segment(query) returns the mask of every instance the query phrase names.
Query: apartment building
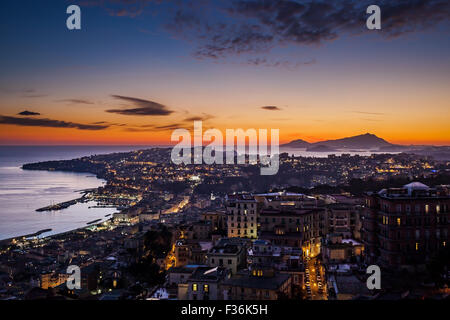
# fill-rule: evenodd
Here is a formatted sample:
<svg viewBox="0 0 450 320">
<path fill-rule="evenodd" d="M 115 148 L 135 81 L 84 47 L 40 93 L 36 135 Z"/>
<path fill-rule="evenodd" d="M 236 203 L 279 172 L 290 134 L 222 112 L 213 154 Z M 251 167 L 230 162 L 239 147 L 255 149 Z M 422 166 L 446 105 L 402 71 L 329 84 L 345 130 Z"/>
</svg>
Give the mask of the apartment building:
<svg viewBox="0 0 450 320">
<path fill-rule="evenodd" d="M 225 268 L 219 267 L 198 267 L 188 279 L 186 284 L 187 288 L 187 293 L 186 300 L 224 300 L 223 292 L 221 288 L 221 284 L 229 275 L 229 270 Z"/>
<path fill-rule="evenodd" d="M 327 206 L 328 211 L 327 213 L 328 227 L 328 231 L 331 233 L 340 235 L 344 238 L 360 239 L 361 221 L 360 217 L 362 210 L 362 206 L 350 204 L 340 203 L 334 203 Z"/>
<path fill-rule="evenodd" d="M 308 256 L 312 257 L 317 256 L 320 252 L 321 239 L 327 233 L 326 208 L 315 208 L 313 209 L 263 209 L 260 214 L 260 223 L 261 225 L 259 235 L 260 239 L 268 240 L 274 245 L 302 248 L 304 257 Z"/>
<path fill-rule="evenodd" d="M 225 199 L 227 214 L 227 227 L 228 237 L 236 237 L 257 239 L 257 226 L 258 214 L 261 207 L 253 195 L 249 194 L 234 194 L 232 195 L 227 195 Z"/>
<path fill-rule="evenodd" d="M 439 186 L 435 188 L 431 188 L 419 182 L 414 182 L 399 188 L 384 189 L 377 193 L 368 193 L 366 197 L 366 207 L 364 211 L 364 216 L 362 234 L 362 240 L 365 246 L 366 257 L 367 263 L 377 263 L 383 266 L 398 267 L 424 264 L 431 257 L 442 248 L 448 246 L 449 236 L 450 186 Z"/>
<path fill-rule="evenodd" d="M 292 294 L 292 279 L 291 275 L 277 272 L 270 268 L 260 268 L 241 272 L 224 281 L 222 284 L 224 299 L 227 300 L 276 300 L 286 298 L 291 298 Z"/>
<path fill-rule="evenodd" d="M 241 239 L 237 238 L 225 238 L 217 241 L 215 245 L 211 248 L 207 254 L 207 264 L 212 267 L 222 267 L 226 268 L 230 270 L 232 274 L 236 274 L 239 269 L 245 267 L 247 263 L 246 259 L 247 255 L 247 243 Z"/>
</svg>

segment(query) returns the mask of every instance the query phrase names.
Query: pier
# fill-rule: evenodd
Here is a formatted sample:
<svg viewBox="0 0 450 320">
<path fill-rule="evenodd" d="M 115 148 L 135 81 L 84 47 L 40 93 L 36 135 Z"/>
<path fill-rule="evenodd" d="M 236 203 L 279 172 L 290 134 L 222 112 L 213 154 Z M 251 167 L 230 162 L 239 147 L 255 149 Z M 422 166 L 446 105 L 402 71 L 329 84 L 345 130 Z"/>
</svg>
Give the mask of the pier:
<svg viewBox="0 0 450 320">
<path fill-rule="evenodd" d="M 81 202 L 85 202 L 85 198 L 83 195 L 83 197 L 76 199 L 60 203 L 52 205 L 47 206 L 42 208 L 36 209 L 37 212 L 54 211 L 65 209 L 71 206 Z"/>
</svg>

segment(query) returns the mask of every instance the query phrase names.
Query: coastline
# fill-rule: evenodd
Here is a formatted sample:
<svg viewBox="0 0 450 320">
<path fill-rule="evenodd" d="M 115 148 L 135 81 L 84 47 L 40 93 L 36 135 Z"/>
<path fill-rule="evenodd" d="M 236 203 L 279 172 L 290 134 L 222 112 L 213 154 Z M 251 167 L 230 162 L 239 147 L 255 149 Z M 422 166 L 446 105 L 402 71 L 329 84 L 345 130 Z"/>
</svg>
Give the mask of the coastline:
<svg viewBox="0 0 450 320">
<path fill-rule="evenodd" d="M 46 229 L 31 234 L 21 235 L 0 240 L 0 246 L 3 245 L 7 245 L 14 241 L 23 240 L 28 240 L 32 241 L 33 239 L 30 238 L 36 238 L 33 240 L 43 240 L 50 239 L 54 237 L 59 237 L 71 234 L 72 233 L 90 228 L 94 226 L 97 226 L 109 221 L 111 222 L 113 219 L 111 216 L 111 218 L 101 221 L 95 221 L 94 223 L 81 227 L 58 233 L 52 234 L 38 238 L 41 234 L 49 232 L 53 231 L 52 230 L 46 231 Z"/>
<path fill-rule="evenodd" d="M 104 220 L 106 215 L 111 215 L 116 208 L 94 208 L 99 210 L 85 211 L 89 208 L 82 203 L 64 210 L 63 215 L 59 210 L 51 212 L 35 212 L 49 206 L 50 202 L 63 203 L 72 203 L 74 199 L 89 192 L 95 191 L 106 183 L 105 179 L 89 172 L 83 173 L 45 170 L 48 174 L 32 173 L 28 170 L 22 169 L 24 159 L 19 156 L 14 158 L 8 153 L 8 159 L 0 158 L 1 179 L 3 179 L 1 203 L 4 209 L 1 218 L 2 225 L 0 243 L 8 242 L 14 239 L 33 238 L 45 238 L 87 227 L 91 227 L 95 224 L 86 225 L 86 223 L 94 221 L 101 217 L 101 223 L 108 220 Z M 25 158 L 30 162 L 42 159 L 42 152 L 38 152 L 37 155 L 32 155 Z"/>
</svg>

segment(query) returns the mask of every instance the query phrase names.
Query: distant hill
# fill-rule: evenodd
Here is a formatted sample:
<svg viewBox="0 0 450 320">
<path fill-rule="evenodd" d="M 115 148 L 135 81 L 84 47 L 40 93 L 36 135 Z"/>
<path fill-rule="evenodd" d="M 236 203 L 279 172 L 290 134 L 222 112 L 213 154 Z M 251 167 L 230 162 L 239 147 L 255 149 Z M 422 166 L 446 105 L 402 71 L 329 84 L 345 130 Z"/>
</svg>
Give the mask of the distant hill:
<svg viewBox="0 0 450 320">
<path fill-rule="evenodd" d="M 324 145 L 321 144 L 317 145 L 313 145 L 307 148 L 306 151 L 313 152 L 328 152 L 337 151 L 337 150 L 331 147 Z"/>
<path fill-rule="evenodd" d="M 314 145 L 323 145 L 331 148 L 348 149 L 352 148 L 361 149 L 368 149 L 386 147 L 392 145 L 384 139 L 378 137 L 374 134 L 366 133 L 366 134 L 334 140 L 329 140 L 315 143 Z"/>
<path fill-rule="evenodd" d="M 298 140 L 294 140 L 286 144 L 282 145 L 281 146 L 281 147 L 298 148 L 306 148 L 310 146 L 311 144 L 308 142 L 301 139 L 296 139 Z"/>
<path fill-rule="evenodd" d="M 309 143 L 301 139 L 292 141 L 287 144 L 281 145 L 281 147 L 300 148 L 304 148 L 313 149 L 313 147 L 322 146 L 318 149 L 326 150 L 322 147 L 326 147 L 332 149 L 376 149 L 389 147 L 393 146 L 392 144 L 383 139 L 378 137 L 373 134 L 368 133 L 364 134 L 340 139 L 322 141 L 314 143 Z"/>
</svg>

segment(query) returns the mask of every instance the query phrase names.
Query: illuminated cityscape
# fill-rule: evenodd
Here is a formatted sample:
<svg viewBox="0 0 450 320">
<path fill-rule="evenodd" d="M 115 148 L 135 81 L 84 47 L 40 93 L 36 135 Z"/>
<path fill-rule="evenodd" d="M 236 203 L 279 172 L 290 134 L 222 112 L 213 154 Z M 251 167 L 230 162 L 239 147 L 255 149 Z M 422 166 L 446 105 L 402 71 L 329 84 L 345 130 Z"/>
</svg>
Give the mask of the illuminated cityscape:
<svg viewBox="0 0 450 320">
<path fill-rule="evenodd" d="M 65 316 L 79 311 L 90 317 L 130 316 L 136 313 L 155 318 L 160 310 L 166 319 L 241 317 L 274 320 L 285 310 L 299 317 L 311 310 L 316 317 L 325 317 L 323 305 L 349 309 L 330 315 L 361 318 L 378 310 L 398 319 L 422 301 L 443 301 L 448 309 L 450 289 L 450 0 L 76 0 L 54 1 L 16 0 L 1 1 L 0 100 L 0 307 L 11 302 L 14 317 L 22 309 Z M 49 301 L 78 301 L 84 307 L 65 306 L 63 312 L 43 304 Z M 85 301 L 94 301 L 94 309 L 105 301 L 115 301 L 99 309 L 100 316 L 84 310 Z M 398 316 L 377 304 L 402 300 L 394 308 Z M 23 308 L 15 302 L 38 301 L 35 308 Z M 361 313 L 352 308 L 357 303 L 365 308 Z"/>
</svg>

